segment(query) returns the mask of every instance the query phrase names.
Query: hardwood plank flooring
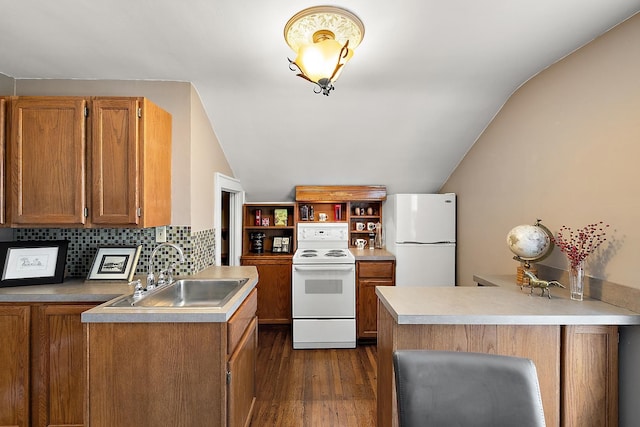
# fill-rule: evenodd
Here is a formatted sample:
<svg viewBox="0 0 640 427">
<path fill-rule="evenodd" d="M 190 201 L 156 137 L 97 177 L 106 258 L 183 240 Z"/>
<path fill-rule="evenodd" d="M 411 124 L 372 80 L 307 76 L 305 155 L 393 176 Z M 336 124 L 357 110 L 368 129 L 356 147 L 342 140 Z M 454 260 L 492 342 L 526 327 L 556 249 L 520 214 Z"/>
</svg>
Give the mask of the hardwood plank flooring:
<svg viewBox="0 0 640 427">
<path fill-rule="evenodd" d="M 361 345 L 354 349 L 326 349 L 294 350 L 292 346 L 290 326 L 270 325 L 261 325 L 258 335 L 257 378 L 257 397 L 251 427 L 264 427 L 268 426 L 289 427 L 371 427 L 376 425 L 376 373 L 377 353 L 375 344 Z"/>
</svg>

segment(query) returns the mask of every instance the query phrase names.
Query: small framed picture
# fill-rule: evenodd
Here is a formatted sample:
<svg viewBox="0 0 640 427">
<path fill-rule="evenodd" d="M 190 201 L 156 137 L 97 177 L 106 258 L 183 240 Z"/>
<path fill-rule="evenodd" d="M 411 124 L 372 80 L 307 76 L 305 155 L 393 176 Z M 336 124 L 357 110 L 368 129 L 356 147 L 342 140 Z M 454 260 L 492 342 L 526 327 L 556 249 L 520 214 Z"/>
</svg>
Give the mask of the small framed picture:
<svg viewBox="0 0 640 427">
<path fill-rule="evenodd" d="M 124 280 L 131 281 L 134 276 L 141 250 L 141 245 L 136 246 L 107 246 L 99 247 L 95 256 L 87 278 L 89 280 Z"/>
<path fill-rule="evenodd" d="M 277 237 L 273 237 L 273 239 L 272 252 L 277 253 L 282 252 L 282 242 L 283 238 L 279 236 L 275 236 Z"/>
<path fill-rule="evenodd" d="M 27 285 L 63 283 L 68 244 L 68 240 L 53 240 L 51 241 L 24 241 L 0 242 L 0 259 L 2 259 L 2 275 L 0 279 L 0 286 L 5 287 Z"/>
<path fill-rule="evenodd" d="M 289 253 L 290 251 L 290 244 L 291 238 L 289 237 L 282 237 L 282 247 L 281 252 L 285 253 Z"/>
</svg>

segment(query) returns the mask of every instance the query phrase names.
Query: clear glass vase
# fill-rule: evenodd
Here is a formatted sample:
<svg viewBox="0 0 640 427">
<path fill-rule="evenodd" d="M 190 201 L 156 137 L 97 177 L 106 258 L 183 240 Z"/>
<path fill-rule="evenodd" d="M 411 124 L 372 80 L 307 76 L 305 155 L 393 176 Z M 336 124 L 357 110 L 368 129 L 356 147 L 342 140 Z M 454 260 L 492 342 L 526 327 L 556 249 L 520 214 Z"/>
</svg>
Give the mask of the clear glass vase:
<svg viewBox="0 0 640 427">
<path fill-rule="evenodd" d="M 570 262 L 569 271 L 569 277 L 570 297 L 572 300 L 581 301 L 583 300 L 584 288 L 584 266 L 582 261 L 575 265 Z"/>
</svg>

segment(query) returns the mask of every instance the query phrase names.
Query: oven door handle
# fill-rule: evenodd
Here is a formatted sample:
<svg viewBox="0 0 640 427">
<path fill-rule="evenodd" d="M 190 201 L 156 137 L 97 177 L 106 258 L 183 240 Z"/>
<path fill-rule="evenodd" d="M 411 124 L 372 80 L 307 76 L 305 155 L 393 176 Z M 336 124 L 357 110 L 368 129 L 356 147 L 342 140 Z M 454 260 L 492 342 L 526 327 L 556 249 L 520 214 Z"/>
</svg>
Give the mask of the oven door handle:
<svg viewBox="0 0 640 427">
<path fill-rule="evenodd" d="M 294 270 L 301 271 L 324 271 L 328 270 L 335 271 L 350 271 L 355 269 L 355 265 L 338 265 L 333 264 L 329 265 L 315 265 L 311 266 L 305 265 L 306 266 L 298 265 L 293 265 Z"/>
</svg>

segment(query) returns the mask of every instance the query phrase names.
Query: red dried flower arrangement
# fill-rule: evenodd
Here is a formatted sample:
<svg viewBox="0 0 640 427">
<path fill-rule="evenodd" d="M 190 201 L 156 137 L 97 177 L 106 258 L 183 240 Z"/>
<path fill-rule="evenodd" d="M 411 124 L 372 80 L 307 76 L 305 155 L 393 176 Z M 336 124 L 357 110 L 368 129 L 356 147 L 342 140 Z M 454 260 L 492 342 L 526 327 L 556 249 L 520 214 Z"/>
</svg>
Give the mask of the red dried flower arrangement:
<svg viewBox="0 0 640 427">
<path fill-rule="evenodd" d="M 575 268 L 600 246 L 606 240 L 605 236 L 606 234 L 605 229 L 610 226 L 601 222 L 588 225 L 579 230 L 574 231 L 569 227 L 563 225 L 557 233 L 554 242 L 559 248 L 568 257 L 571 267 Z"/>
</svg>

